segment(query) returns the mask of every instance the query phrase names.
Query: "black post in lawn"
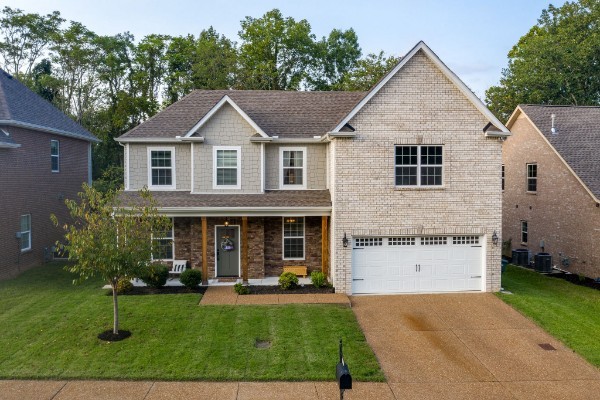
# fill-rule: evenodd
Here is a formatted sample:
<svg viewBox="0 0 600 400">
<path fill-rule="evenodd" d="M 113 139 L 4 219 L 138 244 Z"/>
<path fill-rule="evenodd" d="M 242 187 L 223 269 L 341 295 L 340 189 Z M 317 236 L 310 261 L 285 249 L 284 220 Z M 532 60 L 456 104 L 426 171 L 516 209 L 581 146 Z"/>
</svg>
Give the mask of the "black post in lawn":
<svg viewBox="0 0 600 400">
<path fill-rule="evenodd" d="M 343 400 L 345 390 L 352 389 L 352 377 L 351 377 L 348 365 L 344 362 L 343 354 L 342 339 L 340 339 L 339 344 L 339 361 L 336 367 L 336 380 L 337 380 L 340 392 L 340 400 Z"/>
</svg>

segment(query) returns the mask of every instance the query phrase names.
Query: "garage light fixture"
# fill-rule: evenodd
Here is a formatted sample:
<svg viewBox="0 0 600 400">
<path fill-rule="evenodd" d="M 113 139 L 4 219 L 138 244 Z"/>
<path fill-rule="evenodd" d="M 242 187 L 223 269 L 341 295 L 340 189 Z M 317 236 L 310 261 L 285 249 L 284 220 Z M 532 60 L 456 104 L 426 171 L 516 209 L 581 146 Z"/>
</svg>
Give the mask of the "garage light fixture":
<svg viewBox="0 0 600 400">
<path fill-rule="evenodd" d="M 496 231 L 494 231 L 492 237 L 492 241 L 493 245 L 497 246 L 499 241 L 499 239 L 498 235 Z"/>
<path fill-rule="evenodd" d="M 344 235 L 342 241 L 343 247 L 347 247 L 348 245 L 348 239 L 346 234 L 344 231 Z"/>
</svg>

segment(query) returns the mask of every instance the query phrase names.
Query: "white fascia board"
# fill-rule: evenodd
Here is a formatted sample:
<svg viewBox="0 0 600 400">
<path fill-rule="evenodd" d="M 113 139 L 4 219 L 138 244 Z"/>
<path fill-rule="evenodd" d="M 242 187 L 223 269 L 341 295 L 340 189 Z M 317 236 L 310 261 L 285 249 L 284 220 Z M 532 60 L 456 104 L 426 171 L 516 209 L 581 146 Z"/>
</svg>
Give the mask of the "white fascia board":
<svg viewBox="0 0 600 400">
<path fill-rule="evenodd" d="M 188 142 L 197 142 L 202 143 L 206 140 L 205 139 L 204 137 L 186 137 L 176 136 L 175 139 L 179 141 Z"/>
<path fill-rule="evenodd" d="M 83 140 L 98 143 L 102 141 L 97 138 L 93 137 L 93 138 L 85 136 L 75 133 L 56 129 L 28 123 L 12 120 L 0 120 L 0 125 L 19 127 L 49 133 Z"/>
<path fill-rule="evenodd" d="M 419 51 L 422 50 L 428 57 L 440 70 L 471 102 L 492 124 L 502 131 L 510 135 L 509 131 L 491 112 L 483 103 L 458 77 L 455 73 L 450 70 L 428 46 L 421 40 L 416 46 L 412 48 L 390 72 L 365 96 L 333 130 L 333 132 L 337 132 L 356 115 L 385 84 Z"/>
<path fill-rule="evenodd" d="M 517 106 L 509 118 L 509 119 L 506 124 L 509 130 L 510 129 L 519 116 L 523 111 L 520 106 Z"/>
<path fill-rule="evenodd" d="M 266 138 L 269 137 L 239 106 L 228 96 L 226 94 L 199 122 L 191 128 L 191 130 L 183 137 L 190 137 L 200 128 L 207 122 L 208 122 L 213 115 L 226 103 L 232 106 L 261 136 Z"/>
<path fill-rule="evenodd" d="M 249 139 L 251 143 L 263 143 L 272 142 L 274 139 L 271 137 L 264 137 L 260 136 L 262 137 L 250 137 L 250 139 Z"/>
<path fill-rule="evenodd" d="M 239 217 L 243 216 L 254 217 L 270 217 L 274 216 L 278 217 L 293 216 L 331 216 L 331 207 L 299 207 L 295 208 L 287 207 L 212 207 L 157 207 L 157 211 L 161 214 L 171 217 L 197 217 L 201 216 L 216 217 Z M 129 207 L 123 207 L 123 209 L 132 209 Z"/>
<path fill-rule="evenodd" d="M 323 140 L 320 136 L 319 138 L 279 138 L 273 139 L 272 143 L 289 144 L 304 144 L 319 143 Z"/>
<path fill-rule="evenodd" d="M 115 138 L 114 140 L 120 143 L 177 143 L 181 141 L 175 138 L 163 137 L 153 138 L 155 137 L 145 138 L 141 138 L 135 137 L 137 138 Z"/>
</svg>

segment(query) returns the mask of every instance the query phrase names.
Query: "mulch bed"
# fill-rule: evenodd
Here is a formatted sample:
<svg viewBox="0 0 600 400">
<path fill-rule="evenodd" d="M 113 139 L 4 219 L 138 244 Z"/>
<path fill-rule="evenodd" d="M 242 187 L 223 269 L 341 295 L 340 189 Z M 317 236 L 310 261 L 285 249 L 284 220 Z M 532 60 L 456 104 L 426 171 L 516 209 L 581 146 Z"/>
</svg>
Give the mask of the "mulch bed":
<svg viewBox="0 0 600 400">
<path fill-rule="evenodd" d="M 131 336 L 131 332 L 126 330 L 118 330 L 118 334 L 114 334 L 112 329 L 103 332 L 98 335 L 97 337 L 101 340 L 109 342 L 114 342 L 123 340 Z"/>
<path fill-rule="evenodd" d="M 335 293 L 334 287 L 326 287 L 318 288 L 311 285 L 299 286 L 293 289 L 285 290 L 282 289 L 278 286 L 259 286 L 249 285 L 250 291 L 249 295 L 277 294 L 320 294 Z"/>
<path fill-rule="evenodd" d="M 169 294 L 202 294 L 202 295 L 206 292 L 207 288 L 206 286 L 202 286 L 192 290 L 184 286 L 167 286 L 160 288 L 144 287 L 134 286 L 130 291 L 123 293 L 119 294 L 120 296 L 135 295 L 146 295 Z M 107 289 L 107 295 L 112 296 L 112 291 Z"/>
<path fill-rule="evenodd" d="M 547 274 L 547 276 L 555 278 L 563 279 L 571 283 L 581 286 L 583 286 L 598 290 L 600 290 L 600 282 L 598 282 L 593 279 L 575 274 L 557 273 Z"/>
</svg>

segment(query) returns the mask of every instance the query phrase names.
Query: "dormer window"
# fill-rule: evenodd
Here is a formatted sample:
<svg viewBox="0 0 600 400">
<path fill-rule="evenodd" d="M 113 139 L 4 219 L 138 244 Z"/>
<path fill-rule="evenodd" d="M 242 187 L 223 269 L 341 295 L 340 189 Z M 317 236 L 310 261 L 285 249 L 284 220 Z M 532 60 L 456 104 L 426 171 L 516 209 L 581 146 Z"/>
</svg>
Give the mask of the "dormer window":
<svg viewBox="0 0 600 400">
<path fill-rule="evenodd" d="M 306 147 L 282 147 L 280 150 L 280 189 L 306 189 Z"/>
<path fill-rule="evenodd" d="M 175 189 L 175 166 L 174 162 L 175 158 L 175 147 L 150 147 L 148 150 L 148 188 L 156 190 L 168 190 Z"/>
</svg>

